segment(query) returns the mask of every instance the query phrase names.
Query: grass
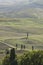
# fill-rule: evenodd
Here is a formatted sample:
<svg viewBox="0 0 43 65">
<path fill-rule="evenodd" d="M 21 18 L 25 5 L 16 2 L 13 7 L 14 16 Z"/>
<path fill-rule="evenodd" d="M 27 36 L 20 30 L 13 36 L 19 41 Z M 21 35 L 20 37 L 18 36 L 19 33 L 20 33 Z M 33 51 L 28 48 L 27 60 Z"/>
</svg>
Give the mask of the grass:
<svg viewBox="0 0 43 65">
<path fill-rule="evenodd" d="M 43 49 L 43 20 L 33 19 L 32 18 L 31 19 L 28 19 L 26 18 L 26 19 L 22 18 L 21 19 L 8 19 L 6 18 L 5 20 L 4 18 L 0 19 L 0 42 L 4 42 L 8 44 L 10 44 L 14 46 L 16 46 L 16 44 L 18 44 L 18 47 L 20 49 L 22 43 L 24 45 L 26 46 L 26 53 L 28 49 L 30 50 L 32 49 L 32 46 L 36 47 L 34 49 L 36 49 L 36 50 L 42 50 Z M 0 55 L 0 65 L 1 65 L 1 61 L 3 59 L 4 55 Z M 29 33 L 28 39 L 25 38 L 27 37 L 27 32 Z M 19 52 L 18 55 L 22 55 Z M 2 46 L 4 48 L 5 45 Z M 1 46 L 1 45 L 0 46 Z M 0 47 L 1 48 L 1 47 Z M 5 47 L 6 48 L 6 47 Z"/>
<path fill-rule="evenodd" d="M 24 19 L 26 18 L 16 19 L 17 18 L 13 19 L 6 19 L 8 18 L 4 19 L 5 18 L 1 19 L 0 20 L 0 41 L 2 41 L 6 42 L 15 46 L 15 44 L 19 44 L 20 47 L 20 44 L 24 44 L 30 48 L 30 50 L 32 45 L 37 46 L 43 46 L 43 20 L 37 19 L 31 19 L 33 18 L 29 19 L 28 18 Z M 28 40 L 25 39 L 27 35 L 27 31 L 29 33 Z"/>
<path fill-rule="evenodd" d="M 0 65 L 2 65 L 1 61 L 0 60 Z"/>
</svg>

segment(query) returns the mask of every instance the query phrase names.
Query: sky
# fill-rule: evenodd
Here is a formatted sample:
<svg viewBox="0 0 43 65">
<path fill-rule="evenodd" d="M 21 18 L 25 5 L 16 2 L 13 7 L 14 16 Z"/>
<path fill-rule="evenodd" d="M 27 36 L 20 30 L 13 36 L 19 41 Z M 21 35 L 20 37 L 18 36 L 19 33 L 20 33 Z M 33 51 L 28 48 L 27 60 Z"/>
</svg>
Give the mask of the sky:
<svg viewBox="0 0 43 65">
<path fill-rule="evenodd" d="M 0 5 L 12 5 L 20 2 L 22 0 L 0 0 Z"/>
<path fill-rule="evenodd" d="M 0 0 L 0 2 L 16 2 L 25 1 L 27 0 Z M 28 0 L 28 1 L 29 1 L 30 0 Z"/>
<path fill-rule="evenodd" d="M 31 3 L 36 1 L 40 1 L 40 0 L 0 0 L 0 5 L 13 5 L 13 4 L 17 4 L 21 2 L 23 3 Z M 42 0 L 41 0 L 42 1 Z"/>
<path fill-rule="evenodd" d="M 11 1 L 13 0 L 0 0 L 0 5 L 10 5 L 16 2 L 12 2 L 16 0 Z"/>
<path fill-rule="evenodd" d="M 0 2 L 15 2 L 18 1 L 16 2 L 21 1 L 23 0 L 0 0 Z"/>
</svg>

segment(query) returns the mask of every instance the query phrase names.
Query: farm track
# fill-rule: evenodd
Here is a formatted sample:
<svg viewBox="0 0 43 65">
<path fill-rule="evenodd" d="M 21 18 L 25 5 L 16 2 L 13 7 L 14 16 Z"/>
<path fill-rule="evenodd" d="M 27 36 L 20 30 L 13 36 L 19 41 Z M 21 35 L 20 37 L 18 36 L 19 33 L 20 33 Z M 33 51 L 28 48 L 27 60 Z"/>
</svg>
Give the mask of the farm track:
<svg viewBox="0 0 43 65">
<path fill-rule="evenodd" d="M 6 45 L 11 48 L 17 48 L 13 46 L 13 45 L 2 42 L 5 46 Z"/>
</svg>

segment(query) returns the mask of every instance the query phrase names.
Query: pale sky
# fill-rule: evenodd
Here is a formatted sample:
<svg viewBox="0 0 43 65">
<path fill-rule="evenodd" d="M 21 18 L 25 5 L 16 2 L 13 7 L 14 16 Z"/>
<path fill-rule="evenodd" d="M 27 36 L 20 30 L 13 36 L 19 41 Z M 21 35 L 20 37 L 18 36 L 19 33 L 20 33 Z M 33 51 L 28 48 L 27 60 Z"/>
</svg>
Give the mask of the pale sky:
<svg viewBox="0 0 43 65">
<path fill-rule="evenodd" d="M 23 2 L 23 3 L 31 3 L 36 1 L 40 1 L 40 0 L 0 0 L 0 5 L 13 5 L 13 4 L 17 4 L 21 2 Z M 42 1 L 42 0 L 41 0 Z"/>
<path fill-rule="evenodd" d="M 10 5 L 18 3 L 24 0 L 0 0 L 0 5 Z"/>
<path fill-rule="evenodd" d="M 8 2 L 19 1 L 23 1 L 21 0 L 0 0 L 0 2 Z"/>
</svg>

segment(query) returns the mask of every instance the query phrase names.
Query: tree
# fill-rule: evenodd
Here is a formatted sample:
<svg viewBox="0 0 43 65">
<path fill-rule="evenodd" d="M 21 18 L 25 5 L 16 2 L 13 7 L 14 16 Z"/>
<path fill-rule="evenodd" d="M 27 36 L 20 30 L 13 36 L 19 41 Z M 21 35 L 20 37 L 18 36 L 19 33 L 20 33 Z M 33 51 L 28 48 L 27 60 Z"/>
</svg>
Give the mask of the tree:
<svg viewBox="0 0 43 65">
<path fill-rule="evenodd" d="M 21 57 L 21 61 L 20 64 L 23 65 L 43 65 L 43 51 L 34 51 L 27 53 Z"/>
<path fill-rule="evenodd" d="M 21 43 L 21 51 L 23 49 L 23 45 Z"/>
<path fill-rule="evenodd" d="M 12 47 L 10 54 L 10 65 L 17 65 L 18 64 L 17 61 L 15 53 L 15 49 L 13 48 Z"/>
<path fill-rule="evenodd" d="M 15 49 L 13 47 L 10 52 L 10 61 L 14 60 L 15 58 Z"/>
<path fill-rule="evenodd" d="M 18 45 L 17 43 L 16 46 L 16 50 L 18 46 Z"/>
<path fill-rule="evenodd" d="M 9 55 L 9 50 L 7 48 L 5 52 L 7 56 L 8 53 Z"/>
<path fill-rule="evenodd" d="M 32 50 L 34 50 L 34 46 L 32 46 Z"/>
<path fill-rule="evenodd" d="M 1 65 L 18 65 L 15 53 L 15 49 L 13 47 L 10 52 L 10 55 L 7 54 L 3 61 L 3 64 Z"/>
<path fill-rule="evenodd" d="M 9 65 L 10 64 L 9 57 L 7 54 L 2 63 L 2 65 Z"/>
<path fill-rule="evenodd" d="M 27 40 L 28 38 L 28 31 L 27 33 Z"/>
<path fill-rule="evenodd" d="M 24 50 L 26 48 L 24 44 Z"/>
</svg>

